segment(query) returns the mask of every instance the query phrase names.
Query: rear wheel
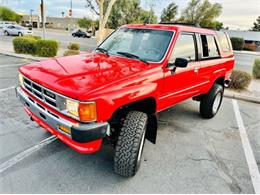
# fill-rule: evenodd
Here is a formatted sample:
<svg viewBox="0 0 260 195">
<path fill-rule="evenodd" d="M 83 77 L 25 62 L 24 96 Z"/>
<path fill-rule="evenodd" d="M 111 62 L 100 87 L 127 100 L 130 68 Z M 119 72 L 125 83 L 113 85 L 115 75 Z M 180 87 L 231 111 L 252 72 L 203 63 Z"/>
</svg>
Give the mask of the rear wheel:
<svg viewBox="0 0 260 195">
<path fill-rule="evenodd" d="M 134 176 L 140 167 L 142 154 L 145 141 L 145 135 L 147 124 L 148 118 L 146 114 L 142 112 L 136 111 L 130 111 L 127 115 L 120 132 L 118 138 L 116 146 L 116 150 L 114 160 L 114 171 L 118 174 L 125 177 L 130 177 Z"/>
<path fill-rule="evenodd" d="M 9 35 L 8 31 L 5 31 L 5 33 L 8 37 Z"/>
<path fill-rule="evenodd" d="M 73 33 L 72 36 L 75 37 L 77 35 Z"/>
<path fill-rule="evenodd" d="M 214 117 L 217 113 L 221 105 L 223 97 L 223 93 L 224 91 L 223 86 L 222 86 L 218 84 L 214 84 L 209 92 L 202 97 L 200 104 L 200 113 L 203 118 L 210 118 Z"/>
</svg>

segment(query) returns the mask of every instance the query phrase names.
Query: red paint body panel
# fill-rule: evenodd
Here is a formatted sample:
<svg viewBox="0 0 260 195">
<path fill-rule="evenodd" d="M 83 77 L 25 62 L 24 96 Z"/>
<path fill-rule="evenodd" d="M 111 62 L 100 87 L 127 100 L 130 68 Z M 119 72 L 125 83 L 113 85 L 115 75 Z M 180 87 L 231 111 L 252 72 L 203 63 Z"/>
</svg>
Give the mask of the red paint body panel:
<svg viewBox="0 0 260 195">
<path fill-rule="evenodd" d="M 22 67 L 18 70 L 27 77 L 36 82 L 58 93 L 82 101 L 95 101 L 97 106 L 97 122 L 108 121 L 116 110 L 122 106 L 145 98 L 154 98 L 157 112 L 161 111 L 188 98 L 207 93 L 215 81 L 220 77 L 229 78 L 234 65 L 234 58 L 233 51 L 225 53 L 220 50 L 220 54 L 221 58 L 212 60 L 198 61 L 189 64 L 187 68 L 177 68 L 175 74 L 171 74 L 171 70 L 166 67 L 172 50 L 180 32 L 192 32 L 213 35 L 216 37 L 216 33 L 211 30 L 178 25 L 162 25 L 158 24 L 152 25 L 132 25 L 123 26 L 123 28 L 147 28 L 174 31 L 174 36 L 163 59 L 160 63 L 151 63 L 148 65 L 138 60 L 115 56 L 109 56 L 99 53 L 88 53 L 75 56 L 56 58 L 34 63 Z M 86 153 L 91 146 L 94 152 L 100 148 L 101 140 L 84 145 L 76 143 L 63 137 L 51 129 L 39 119 L 34 117 L 37 122 L 52 133 L 60 136 L 60 139 L 78 151 Z M 194 68 L 199 68 L 198 74 L 194 72 Z M 220 45 L 218 39 L 217 44 Z M 86 146 L 86 150 L 82 149 Z"/>
</svg>

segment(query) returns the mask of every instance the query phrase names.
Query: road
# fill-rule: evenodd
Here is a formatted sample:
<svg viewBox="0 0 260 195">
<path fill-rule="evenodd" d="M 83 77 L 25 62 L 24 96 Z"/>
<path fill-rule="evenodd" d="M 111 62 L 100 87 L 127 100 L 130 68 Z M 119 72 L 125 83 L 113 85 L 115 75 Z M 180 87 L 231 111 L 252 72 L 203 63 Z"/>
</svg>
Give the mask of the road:
<svg viewBox="0 0 260 195">
<path fill-rule="evenodd" d="M 259 55 L 247 53 L 241 53 L 235 52 L 235 69 L 236 69 L 248 72 L 248 73 L 252 73 L 252 69 L 255 59 L 259 58 L 260 60 L 260 53 Z"/>
<path fill-rule="evenodd" d="M 47 29 L 46 32 L 46 38 L 49 39 L 53 39 L 58 40 L 62 49 L 66 49 L 69 44 L 69 43 L 73 42 L 74 43 L 79 43 L 81 47 L 80 48 L 81 51 L 92 51 L 96 46 L 96 39 L 94 38 L 78 38 L 72 37 L 70 33 L 68 31 L 56 30 L 51 30 Z M 12 48 L 12 38 L 13 40 L 14 36 L 6 36 L 0 29 L 0 45 L 2 42 L 2 45 L 6 45 Z M 34 35 L 41 36 L 42 36 L 42 31 L 40 30 L 34 29 Z"/>
<path fill-rule="evenodd" d="M 240 133 L 234 111 L 233 100 L 225 98 L 217 116 L 210 120 L 202 119 L 198 113 L 199 102 L 188 100 L 169 109 L 159 114 L 158 142 L 154 145 L 147 141 L 145 145 L 141 168 L 135 177 L 130 179 L 123 178 L 113 173 L 113 157 L 114 151 L 111 146 L 104 145 L 100 151 L 94 154 L 84 155 L 77 153 L 58 140 L 47 140 L 51 135 L 29 119 L 23 110 L 21 105 L 15 96 L 13 86 L 17 85 L 17 68 L 21 65 L 30 61 L 0 55 L 0 106 L 2 110 L 0 114 L 0 193 L 255 193 L 244 151 L 245 147 L 241 142 Z M 238 101 L 239 110 L 253 151 L 253 155 L 258 163 L 260 169 L 260 106 L 256 104 Z M 46 146 L 37 149 L 43 139 Z M 5 168 L 8 163 L 9 167 Z"/>
<path fill-rule="evenodd" d="M 69 32 L 60 30 L 57 30 L 47 29 L 46 34 L 46 38 L 59 40 L 58 41 L 60 42 L 60 46 L 63 50 L 66 49 L 69 44 L 69 43 L 74 42 L 79 43 L 81 47 L 80 50 L 83 51 L 92 51 L 96 46 L 96 39 L 94 38 L 86 39 L 88 38 L 75 38 L 71 36 Z M 253 63 L 256 58 L 260 58 L 260 55 L 255 55 L 244 53 L 235 53 L 235 57 L 236 61 L 235 65 L 235 69 L 246 71 L 250 73 L 252 72 L 252 69 Z M 0 45 L 5 46 L 12 50 L 12 41 L 13 37 L 9 36 L 5 36 L 1 31 L 0 34 Z M 42 31 L 40 30 L 34 29 L 34 34 L 40 36 L 42 36 Z M 61 54 L 63 53 L 62 51 Z"/>
</svg>

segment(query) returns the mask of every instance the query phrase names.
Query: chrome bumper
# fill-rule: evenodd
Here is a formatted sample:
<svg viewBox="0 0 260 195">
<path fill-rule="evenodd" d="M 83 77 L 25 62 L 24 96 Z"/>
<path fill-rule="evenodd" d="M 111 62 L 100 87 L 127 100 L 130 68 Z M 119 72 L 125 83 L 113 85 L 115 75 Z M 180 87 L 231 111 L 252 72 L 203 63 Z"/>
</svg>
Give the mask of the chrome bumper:
<svg viewBox="0 0 260 195">
<path fill-rule="evenodd" d="M 46 123 L 52 128 L 61 133 L 65 135 L 73 140 L 78 142 L 83 143 L 95 140 L 102 138 L 106 136 L 106 133 L 110 125 L 106 122 L 100 123 L 72 123 L 69 121 L 53 113 L 27 95 L 21 88 L 22 87 L 16 87 L 16 94 L 21 103 L 40 119 Z M 61 126 L 65 127 L 70 130 L 71 134 L 67 133 L 63 131 L 59 128 Z"/>
</svg>

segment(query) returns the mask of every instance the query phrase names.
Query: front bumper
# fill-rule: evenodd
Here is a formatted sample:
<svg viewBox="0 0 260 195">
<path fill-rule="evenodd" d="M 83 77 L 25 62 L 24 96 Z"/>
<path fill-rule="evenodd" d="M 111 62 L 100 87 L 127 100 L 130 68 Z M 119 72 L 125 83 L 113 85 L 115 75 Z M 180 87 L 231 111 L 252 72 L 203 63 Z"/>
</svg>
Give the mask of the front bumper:
<svg viewBox="0 0 260 195">
<path fill-rule="evenodd" d="M 91 153 L 97 151 L 100 147 L 102 142 L 102 138 L 106 136 L 107 129 L 109 128 L 109 124 L 107 122 L 99 123 L 73 123 L 56 114 L 49 110 L 39 101 L 33 97 L 31 97 L 20 87 L 16 87 L 16 95 L 23 105 L 25 110 L 32 120 L 33 120 L 43 127 L 51 133 L 55 135 L 61 140 L 74 149 L 79 152 L 84 153 Z M 61 126 L 66 128 L 67 132 L 64 131 L 60 128 Z"/>
</svg>

